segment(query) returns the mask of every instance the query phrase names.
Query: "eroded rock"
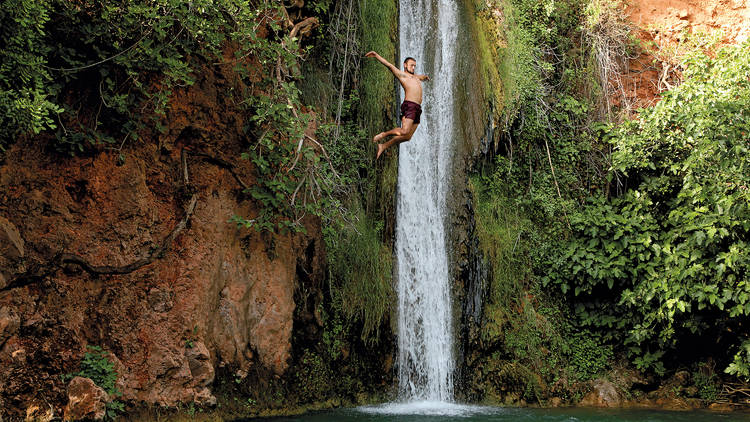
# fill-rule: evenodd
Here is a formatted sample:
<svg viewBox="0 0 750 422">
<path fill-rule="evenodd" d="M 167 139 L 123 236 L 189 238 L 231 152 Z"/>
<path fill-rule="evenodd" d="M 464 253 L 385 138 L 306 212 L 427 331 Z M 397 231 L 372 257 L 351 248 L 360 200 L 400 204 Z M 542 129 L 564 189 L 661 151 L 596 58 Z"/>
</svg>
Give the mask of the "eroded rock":
<svg viewBox="0 0 750 422">
<path fill-rule="evenodd" d="M 16 226 L 6 219 L 0 216 L 0 256 L 4 257 L 9 260 L 14 261 L 24 256 L 24 242 Z"/>
<path fill-rule="evenodd" d="M 20 317 L 8 307 L 0 307 L 0 347 L 2 347 L 6 340 L 16 333 L 20 325 Z"/>
<path fill-rule="evenodd" d="M 154 288 L 149 291 L 148 301 L 151 308 L 153 310 L 160 313 L 167 312 L 173 308 L 174 304 L 170 292 L 155 288 Z"/>
<path fill-rule="evenodd" d="M 210 403 L 214 400 L 208 387 L 215 379 L 215 364 L 247 372 L 256 365 L 280 377 L 289 366 L 299 263 L 304 259 L 311 290 L 317 289 L 326 275 L 319 220 L 306 218 L 307 234 L 260 236 L 227 223 L 235 215 L 257 215 L 254 205 L 237 197 L 241 187 L 227 169 L 198 159 L 188 159 L 190 182 L 199 198 L 189 225 L 174 240 L 152 264 L 102 283 L 76 265 L 56 273 L 55 288 L 43 302 L 31 299 L 23 310 L 12 303 L 19 297 L 6 295 L 0 305 L 12 308 L 20 317 L 21 328 L 15 329 L 15 317 L 8 317 L 2 336 L 6 338 L 0 348 L 0 358 L 15 366 L 31 360 L 38 348 L 49 352 L 49 360 L 72 367 L 80 358 L 70 350 L 83 349 L 91 337 L 102 336 L 117 347 L 118 388 L 124 401 L 169 406 L 193 400 Z M 52 161 L 38 142 L 20 141 L 9 149 L 0 168 L 0 190 L 13 201 L 0 200 L 0 260 L 22 257 L 13 268 L 0 261 L 0 286 L 14 279 L 24 265 L 43 265 L 61 251 L 77 255 L 94 266 L 124 266 L 144 258 L 170 233 L 186 213 L 180 200 L 184 187 L 179 172 L 181 147 L 191 142 L 190 136 L 216 139 L 210 150 L 239 156 L 244 134 L 242 115 L 220 115 L 225 80 L 210 72 L 202 84 L 174 94 L 166 134 L 157 142 L 144 142 L 121 163 L 117 154 L 107 152 Z M 32 381 L 49 369 L 30 367 L 31 376 L 4 383 L 0 397 L 31 401 Z M 60 335 L 18 340 L 19 332 L 39 333 L 46 324 L 59 328 Z M 237 159 L 239 174 L 251 175 L 249 164 Z M 186 351 L 186 338 L 197 344 L 196 333 L 200 333 L 200 343 Z M 13 417 L 23 418 L 24 408 L 12 409 Z M 211 124 L 188 130 L 196 120 Z"/>
<path fill-rule="evenodd" d="M 106 414 L 106 404 L 109 400 L 108 394 L 101 388 L 96 385 L 91 379 L 82 377 L 74 377 L 67 387 L 68 401 L 64 411 L 64 420 L 69 421 L 73 421 L 86 419 L 97 420 L 102 420 Z"/>
<path fill-rule="evenodd" d="M 193 378 L 193 384 L 197 386 L 205 387 L 213 382 L 215 373 L 211 362 L 209 350 L 207 348 L 201 341 L 194 343 L 191 348 L 187 348 L 185 352 L 185 357 L 187 358 L 189 367 Z"/>
<path fill-rule="evenodd" d="M 19 261 L 24 257 L 25 249 L 24 242 L 20 235 L 18 230 L 15 225 L 0 215 L 0 288 L 4 288 L 13 276 L 18 273 L 17 269 Z"/>
<path fill-rule="evenodd" d="M 590 407 L 601 407 L 605 408 L 618 407 L 622 404 L 622 397 L 614 384 L 609 381 L 602 379 L 598 379 L 593 382 L 593 388 L 591 392 L 584 397 L 579 406 Z"/>
</svg>

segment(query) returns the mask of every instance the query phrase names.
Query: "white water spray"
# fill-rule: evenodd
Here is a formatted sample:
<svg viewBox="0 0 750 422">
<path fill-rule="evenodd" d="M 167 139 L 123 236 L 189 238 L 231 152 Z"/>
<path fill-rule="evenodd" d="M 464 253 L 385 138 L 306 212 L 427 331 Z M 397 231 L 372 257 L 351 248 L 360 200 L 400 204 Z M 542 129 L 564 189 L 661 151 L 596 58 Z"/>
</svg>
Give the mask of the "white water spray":
<svg viewBox="0 0 750 422">
<path fill-rule="evenodd" d="M 453 377 L 454 367 L 451 298 L 446 246 L 446 193 L 449 187 L 454 121 L 455 52 L 457 39 L 457 6 L 454 0 L 400 0 L 400 59 L 410 56 L 417 60 L 417 73 L 427 73 L 433 81 L 424 82 L 423 111 L 421 123 L 411 141 L 400 144 L 397 210 L 396 245 L 398 288 L 398 342 L 399 394 L 401 400 L 450 402 L 453 398 Z"/>
</svg>

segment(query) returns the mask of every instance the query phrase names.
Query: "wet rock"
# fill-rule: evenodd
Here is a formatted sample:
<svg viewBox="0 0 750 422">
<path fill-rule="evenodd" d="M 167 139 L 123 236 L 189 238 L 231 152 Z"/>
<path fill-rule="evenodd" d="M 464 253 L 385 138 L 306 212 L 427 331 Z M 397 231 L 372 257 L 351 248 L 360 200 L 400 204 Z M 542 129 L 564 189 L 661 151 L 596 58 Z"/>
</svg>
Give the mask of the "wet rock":
<svg viewBox="0 0 750 422">
<path fill-rule="evenodd" d="M 711 403 L 708 407 L 708 409 L 712 411 L 723 412 L 727 412 L 732 411 L 734 410 L 731 404 L 727 403 Z"/>
<path fill-rule="evenodd" d="M 65 408 L 64 413 L 64 420 L 69 421 L 73 421 L 85 419 L 96 420 L 102 420 L 106 414 L 106 404 L 109 400 L 108 394 L 101 388 L 96 385 L 91 379 L 82 377 L 75 377 L 70 382 L 67 389 L 68 397 L 68 403 Z"/>
<path fill-rule="evenodd" d="M 700 399 L 688 399 L 676 397 L 666 397 L 655 400 L 654 404 L 658 407 L 665 410 L 691 410 L 696 409 L 701 407 L 701 403 Z"/>
<path fill-rule="evenodd" d="M 550 398 L 547 404 L 548 404 L 548 406 L 553 408 L 560 407 L 563 403 L 562 399 L 559 397 L 554 397 Z"/>
<path fill-rule="evenodd" d="M 16 333 L 20 325 L 20 320 L 19 316 L 8 307 L 0 307 L 0 347 L 2 347 L 6 340 Z"/>
<path fill-rule="evenodd" d="M 212 363 L 211 363 L 209 351 L 205 345 L 201 341 L 195 342 L 191 348 L 186 349 L 185 353 L 193 380 L 193 384 L 197 386 L 205 387 L 213 382 L 215 373 Z"/>
<path fill-rule="evenodd" d="M 591 392 L 584 397 L 579 406 L 590 407 L 605 407 L 603 408 L 619 407 L 622 403 L 622 398 L 614 384 L 609 381 L 602 379 L 598 379 L 593 382 L 593 388 Z"/>
</svg>

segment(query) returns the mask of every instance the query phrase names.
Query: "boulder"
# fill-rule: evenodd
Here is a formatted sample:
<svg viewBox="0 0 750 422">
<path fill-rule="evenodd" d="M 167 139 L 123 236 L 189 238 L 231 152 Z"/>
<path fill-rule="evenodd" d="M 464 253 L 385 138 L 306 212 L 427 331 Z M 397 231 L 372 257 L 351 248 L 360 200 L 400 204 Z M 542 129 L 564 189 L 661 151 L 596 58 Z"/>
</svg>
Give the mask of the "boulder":
<svg viewBox="0 0 750 422">
<path fill-rule="evenodd" d="M 603 379 L 593 380 L 592 391 L 586 395 L 580 403 L 580 406 L 589 407 L 601 407 L 606 408 L 619 407 L 622 403 L 622 397 L 613 383 Z"/>
<path fill-rule="evenodd" d="M 70 382 L 67 389 L 68 397 L 68 403 L 64 411 L 64 420 L 69 421 L 73 421 L 85 419 L 96 420 L 102 420 L 106 415 L 106 405 L 109 400 L 108 394 L 101 388 L 96 385 L 91 379 L 82 377 L 75 377 Z"/>
</svg>

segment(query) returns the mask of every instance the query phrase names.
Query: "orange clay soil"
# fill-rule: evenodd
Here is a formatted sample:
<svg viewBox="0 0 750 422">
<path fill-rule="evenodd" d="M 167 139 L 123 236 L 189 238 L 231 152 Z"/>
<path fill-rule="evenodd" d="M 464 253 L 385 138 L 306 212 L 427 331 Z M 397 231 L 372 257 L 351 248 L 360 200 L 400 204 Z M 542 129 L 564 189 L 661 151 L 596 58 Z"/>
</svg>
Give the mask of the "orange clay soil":
<svg viewBox="0 0 750 422">
<path fill-rule="evenodd" d="M 630 60 L 627 72 L 620 76 L 625 93 L 624 98 L 632 109 L 653 105 L 658 99 L 661 92 L 677 84 L 681 79 L 681 70 L 680 66 L 681 54 L 689 49 L 685 38 L 685 34 L 711 34 L 716 36 L 719 44 L 739 44 L 750 38 L 750 0 L 627 0 L 626 18 L 634 27 L 634 33 L 642 42 L 644 48 L 637 57 Z M 614 105 L 622 105 L 622 98 L 613 99 Z"/>
</svg>

